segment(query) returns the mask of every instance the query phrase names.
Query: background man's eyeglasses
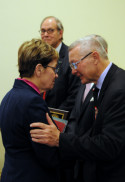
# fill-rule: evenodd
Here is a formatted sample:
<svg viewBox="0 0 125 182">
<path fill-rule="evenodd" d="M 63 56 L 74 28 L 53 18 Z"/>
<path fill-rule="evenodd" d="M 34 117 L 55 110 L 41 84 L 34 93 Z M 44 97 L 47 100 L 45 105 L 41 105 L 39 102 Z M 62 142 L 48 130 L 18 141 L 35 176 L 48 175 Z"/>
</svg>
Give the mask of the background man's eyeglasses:
<svg viewBox="0 0 125 182">
<path fill-rule="evenodd" d="M 45 68 L 49 67 L 52 68 L 56 75 L 58 73 L 59 69 L 60 68 L 49 66 L 44 66 L 44 68 Z"/>
<path fill-rule="evenodd" d="M 45 34 L 46 31 L 48 34 L 52 34 L 56 29 L 50 29 L 52 28 L 46 30 L 44 29 L 39 30 L 40 35 L 41 34 Z"/>
<path fill-rule="evenodd" d="M 74 63 L 70 63 L 71 70 L 72 69 L 77 69 L 77 64 L 80 63 L 80 62 L 94 52 L 91 52 L 89 53 L 78 61 Z"/>
</svg>

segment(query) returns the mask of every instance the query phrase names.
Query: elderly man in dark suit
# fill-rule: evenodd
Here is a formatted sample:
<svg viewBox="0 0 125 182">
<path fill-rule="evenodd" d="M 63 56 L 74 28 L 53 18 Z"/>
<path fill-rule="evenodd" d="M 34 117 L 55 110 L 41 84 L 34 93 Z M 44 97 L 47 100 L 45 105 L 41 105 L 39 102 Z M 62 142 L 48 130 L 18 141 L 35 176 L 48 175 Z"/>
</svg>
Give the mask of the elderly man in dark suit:
<svg viewBox="0 0 125 182">
<path fill-rule="evenodd" d="M 69 133 L 72 132 L 72 133 L 75 132 L 76 127 L 77 123 L 77 119 L 78 120 L 81 113 L 83 114 L 83 113 L 87 111 L 87 109 L 86 109 L 89 103 L 91 96 L 92 98 L 93 90 L 92 92 L 94 83 L 88 83 L 86 84 L 81 84 L 81 85 L 78 92 L 76 99 L 75 104 L 69 118 L 67 127 L 65 132 Z M 100 45 L 101 43 L 107 53 L 108 55 L 108 45 L 106 41 L 102 36 L 95 34 L 90 34 L 92 35 L 88 35 L 94 38 L 98 41 L 99 41 Z"/>
<path fill-rule="evenodd" d="M 76 177 L 76 181 L 81 182 L 125 182 L 125 177 L 124 173 L 125 169 L 125 81 L 124 83 L 125 75 L 125 71 L 109 61 L 107 54 L 105 50 L 101 44 L 95 39 L 90 36 L 88 36 L 73 43 L 69 48 L 69 59 L 73 74 L 75 74 L 80 77 L 82 84 L 87 83 L 94 82 L 97 90 L 98 89 L 97 98 L 92 97 L 90 98 L 89 107 L 87 107 L 88 111 L 80 115 L 78 122 L 77 129 L 78 133 L 76 135 L 72 134 L 62 133 L 59 132 L 51 121 L 51 119 L 47 116 L 50 125 L 46 125 L 41 123 L 35 123 L 31 126 L 43 128 L 40 130 L 31 130 L 32 141 L 42 143 L 52 146 L 59 147 L 60 155 L 63 159 L 67 159 L 70 160 L 74 159 L 78 160 L 79 165 L 79 169 L 76 169 L 78 173 Z M 91 123 L 88 128 L 84 127 L 87 123 Z M 96 98 L 97 100 L 96 105 L 95 104 Z"/>
<path fill-rule="evenodd" d="M 75 99 L 80 84 L 80 79 L 71 74 L 73 73 L 72 72 L 71 69 L 69 65 L 68 48 L 69 47 L 62 42 L 63 38 L 63 33 L 64 29 L 62 24 L 60 20 L 57 18 L 53 16 L 49 16 L 49 17 L 44 18 L 40 26 L 40 30 L 41 38 L 46 42 L 52 46 L 59 52 L 58 69 L 59 69 L 58 74 L 58 79 L 56 79 L 55 84 L 53 89 L 47 92 L 46 91 L 45 99 L 49 107 L 51 107 L 69 111 L 70 113 L 74 105 Z"/>
</svg>

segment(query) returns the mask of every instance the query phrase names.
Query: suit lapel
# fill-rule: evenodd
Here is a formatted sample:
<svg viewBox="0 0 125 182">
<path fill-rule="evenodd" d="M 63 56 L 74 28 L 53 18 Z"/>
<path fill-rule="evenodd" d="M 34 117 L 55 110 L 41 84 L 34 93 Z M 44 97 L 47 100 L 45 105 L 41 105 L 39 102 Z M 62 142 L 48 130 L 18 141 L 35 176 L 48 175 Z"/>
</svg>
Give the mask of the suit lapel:
<svg viewBox="0 0 125 182">
<path fill-rule="evenodd" d="M 59 53 L 60 60 L 62 57 L 62 59 L 67 55 L 65 55 L 67 48 L 68 50 L 68 46 L 66 46 L 62 41 L 62 45 Z"/>
<path fill-rule="evenodd" d="M 80 93 L 78 99 L 78 103 L 77 101 L 78 106 L 76 107 L 80 107 L 80 111 L 83 103 L 82 102 L 83 96 L 85 89 L 85 85 L 82 85 L 80 89 Z"/>
<path fill-rule="evenodd" d="M 104 105 L 102 104 L 101 104 L 103 100 L 103 98 L 107 89 L 107 88 L 110 84 L 111 80 L 112 82 L 112 77 L 118 68 L 116 65 L 112 64 L 112 65 L 104 80 L 100 93 L 98 101 L 98 114 L 96 119 L 94 123 L 93 124 L 92 134 L 94 135 L 99 133 L 102 127 L 103 118 L 102 120 L 100 117 L 100 113 L 101 115 L 100 109 L 101 111 Z"/>
<path fill-rule="evenodd" d="M 93 86 L 89 92 L 85 99 L 84 102 L 82 103 L 82 105 L 81 105 L 81 111 L 80 112 L 81 114 L 79 115 L 79 117 L 78 117 L 78 121 L 80 121 L 80 117 L 82 116 L 87 106 L 88 107 L 89 102 L 91 102 L 91 100 L 93 96 L 93 91 L 92 90 L 93 90 Z M 83 97 L 83 94 L 82 94 L 82 97 Z M 84 92 L 83 92 L 84 93 Z M 82 99 L 82 98 L 81 99 Z"/>
<path fill-rule="evenodd" d="M 63 60 L 65 56 L 66 47 L 67 47 L 62 41 L 62 45 L 59 53 L 59 58 L 57 66 L 59 69 L 60 72 L 61 70 L 61 68 Z M 52 90 L 50 90 L 46 92 L 46 99 L 48 95 L 51 91 Z M 55 81 L 56 81 L 56 80 L 55 79 Z"/>
<path fill-rule="evenodd" d="M 101 88 L 98 100 L 98 108 L 100 105 L 102 100 L 105 93 L 105 91 L 107 88 L 109 84 L 109 82 L 110 82 L 112 77 L 114 73 L 117 69 L 118 67 L 116 65 L 112 64 L 112 65 L 106 76 L 102 85 L 102 88 Z"/>
</svg>

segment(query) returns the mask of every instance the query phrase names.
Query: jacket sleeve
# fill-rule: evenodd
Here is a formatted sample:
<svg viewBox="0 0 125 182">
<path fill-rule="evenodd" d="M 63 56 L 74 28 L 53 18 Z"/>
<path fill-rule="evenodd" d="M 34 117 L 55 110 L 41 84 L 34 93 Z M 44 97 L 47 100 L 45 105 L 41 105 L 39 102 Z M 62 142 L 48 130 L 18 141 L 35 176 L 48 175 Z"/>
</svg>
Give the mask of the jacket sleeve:
<svg viewBox="0 0 125 182">
<path fill-rule="evenodd" d="M 36 143 L 31 140 L 30 133 L 30 129 L 29 125 L 34 122 L 41 122 L 47 124 L 48 124 L 47 120 L 46 119 L 46 112 L 48 112 L 48 109 L 44 101 L 38 97 L 35 97 L 30 104 L 28 109 L 27 116 L 27 125 L 26 129 L 29 137 L 30 143 L 31 141 L 31 146 L 36 156 L 41 164 L 47 167 L 54 167 L 58 166 L 59 162 L 59 153 L 58 148 L 54 147 L 50 147 L 45 145 Z"/>
</svg>

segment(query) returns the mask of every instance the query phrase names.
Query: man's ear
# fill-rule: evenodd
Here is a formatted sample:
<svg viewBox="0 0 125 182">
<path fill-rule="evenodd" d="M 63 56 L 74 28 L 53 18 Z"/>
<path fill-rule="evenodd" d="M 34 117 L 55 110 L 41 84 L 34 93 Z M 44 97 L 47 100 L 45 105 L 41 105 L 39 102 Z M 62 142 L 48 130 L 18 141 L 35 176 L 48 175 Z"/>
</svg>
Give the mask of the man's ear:
<svg viewBox="0 0 125 182">
<path fill-rule="evenodd" d="M 35 73 L 37 77 L 40 77 L 43 70 L 44 69 L 42 65 L 41 64 L 37 64 L 35 68 L 34 74 Z"/>
<path fill-rule="evenodd" d="M 92 54 L 92 55 L 94 59 L 94 64 L 98 64 L 99 60 L 100 60 L 100 56 L 98 52 L 96 51 L 95 50 Z"/>
<path fill-rule="evenodd" d="M 59 33 L 62 39 L 63 36 L 63 30 L 59 30 Z"/>
</svg>

